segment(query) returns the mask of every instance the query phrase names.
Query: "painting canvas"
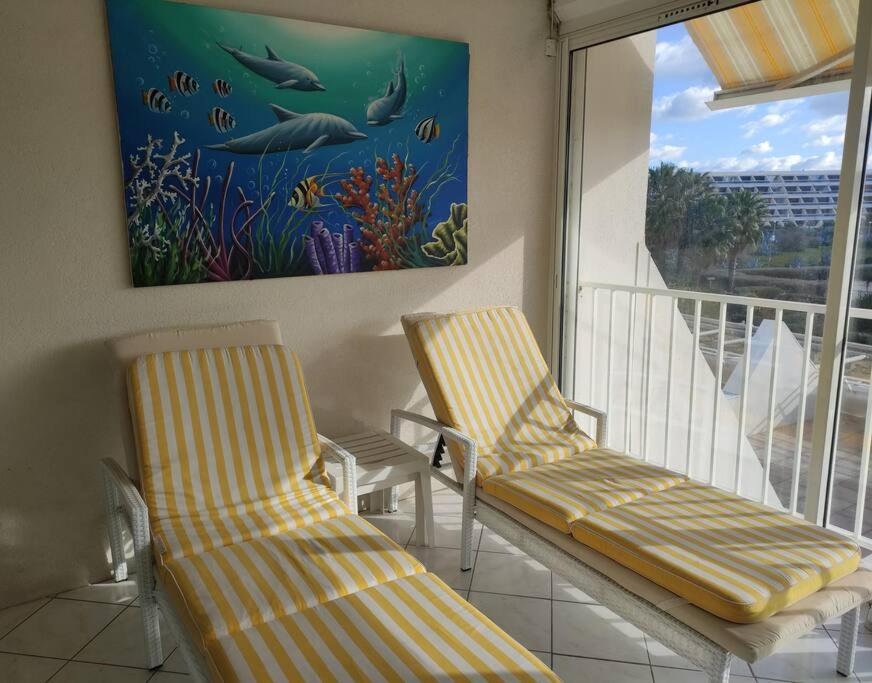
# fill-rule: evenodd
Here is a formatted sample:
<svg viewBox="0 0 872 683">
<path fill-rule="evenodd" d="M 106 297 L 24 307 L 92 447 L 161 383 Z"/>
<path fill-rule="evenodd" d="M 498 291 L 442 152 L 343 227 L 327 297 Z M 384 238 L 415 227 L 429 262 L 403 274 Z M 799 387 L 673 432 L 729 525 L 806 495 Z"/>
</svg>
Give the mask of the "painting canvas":
<svg viewBox="0 0 872 683">
<path fill-rule="evenodd" d="M 464 265 L 467 259 L 468 44 L 308 22 L 157 0 L 107 0 L 123 169 L 127 235 L 134 285 L 145 286 Z"/>
</svg>

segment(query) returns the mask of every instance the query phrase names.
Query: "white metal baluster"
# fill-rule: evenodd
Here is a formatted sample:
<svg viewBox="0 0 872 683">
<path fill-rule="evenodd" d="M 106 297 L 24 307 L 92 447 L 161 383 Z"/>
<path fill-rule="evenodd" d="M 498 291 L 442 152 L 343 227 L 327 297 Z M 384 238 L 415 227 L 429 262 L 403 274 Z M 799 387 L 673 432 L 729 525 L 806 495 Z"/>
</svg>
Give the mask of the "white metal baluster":
<svg viewBox="0 0 872 683">
<path fill-rule="evenodd" d="M 701 310 L 702 300 L 696 300 L 694 306 L 693 337 L 693 345 L 691 356 L 688 415 L 687 446 L 686 451 L 685 468 L 684 472 L 689 478 L 691 475 L 691 462 L 693 435 L 695 426 L 694 420 L 695 393 L 697 358 L 699 349 L 700 327 Z"/>
<path fill-rule="evenodd" d="M 738 494 L 740 489 L 741 475 L 741 461 L 745 435 L 745 428 L 747 412 L 747 398 L 750 372 L 751 352 L 751 342 L 753 330 L 753 323 L 754 305 L 746 305 L 746 312 L 742 384 L 740 400 L 740 407 L 737 437 L 736 460 L 734 478 L 734 492 Z"/>
<path fill-rule="evenodd" d="M 718 338 L 717 361 L 713 416 L 710 460 L 709 464 L 708 483 L 713 484 L 715 475 L 715 465 L 719 435 L 720 405 L 722 393 L 723 367 L 725 343 L 726 320 L 727 304 L 722 301 L 719 308 L 718 329 Z"/>
<path fill-rule="evenodd" d="M 607 348 L 607 372 L 605 385 L 606 391 L 605 410 L 608 415 L 611 415 L 611 384 L 613 361 L 613 348 L 614 316 L 615 298 L 616 290 L 610 290 L 609 305 Z M 607 432 L 605 436 L 608 443 L 610 435 L 608 431 L 613 420 L 607 421 Z"/>
<path fill-rule="evenodd" d="M 647 329 L 645 338 L 644 377 L 644 385 L 642 413 L 642 452 L 643 460 L 647 462 L 650 458 L 648 444 L 648 433 L 651 383 L 650 379 L 652 371 L 653 327 L 655 308 L 655 296 L 652 294 L 648 294 L 647 307 Z"/>
<path fill-rule="evenodd" d="M 801 471 L 801 460 L 804 436 L 804 428 L 808 390 L 809 368 L 811 357 L 811 346 L 815 313 L 806 313 L 806 321 L 804 333 L 803 352 L 803 363 L 801 372 L 800 399 L 798 410 L 797 428 L 792 476 L 790 511 L 795 514 L 797 510 L 800 477 Z"/>
<path fill-rule="evenodd" d="M 628 308 L 629 308 L 628 319 L 628 328 L 626 366 L 625 398 L 624 407 L 625 426 L 624 429 L 624 451 L 628 453 L 631 452 L 631 387 L 632 381 L 633 357 L 635 330 L 636 293 L 632 291 L 629 295 Z"/>
<path fill-rule="evenodd" d="M 589 388 L 589 405 L 596 406 L 596 382 L 595 369 L 600 366 L 596 362 L 596 343 L 598 339 L 597 316 L 597 300 L 598 288 L 592 288 L 591 307 L 591 340 L 589 352 L 590 353 L 589 366 L 590 379 Z"/>
<path fill-rule="evenodd" d="M 670 323 L 669 344 L 668 348 L 669 352 L 667 367 L 667 383 L 666 396 L 665 419 L 664 442 L 664 467 L 669 467 L 669 449 L 670 433 L 672 386 L 672 378 L 674 351 L 674 343 L 676 320 L 678 305 L 678 301 L 674 298 L 670 298 L 671 306 Z"/>
<path fill-rule="evenodd" d="M 773 444 L 775 416 L 775 410 L 777 403 L 777 384 L 783 313 L 782 309 L 778 308 L 775 312 L 775 333 L 771 361 L 770 384 L 770 392 L 768 408 L 768 424 L 761 497 L 762 504 L 768 504 L 768 496 Z"/>
<path fill-rule="evenodd" d="M 591 302 L 589 344 L 588 352 L 589 354 L 588 371 L 589 375 L 588 390 L 588 401 L 589 405 L 596 405 L 596 385 L 597 377 L 595 361 L 596 361 L 596 349 L 598 337 L 597 320 L 597 288 L 591 288 Z"/>
<path fill-rule="evenodd" d="M 854 536 L 858 541 L 861 536 L 865 505 L 870 453 L 870 447 L 872 447 L 872 371 L 870 371 L 870 383 L 867 392 L 867 402 L 861 454 L 860 469 L 854 525 Z"/>
</svg>

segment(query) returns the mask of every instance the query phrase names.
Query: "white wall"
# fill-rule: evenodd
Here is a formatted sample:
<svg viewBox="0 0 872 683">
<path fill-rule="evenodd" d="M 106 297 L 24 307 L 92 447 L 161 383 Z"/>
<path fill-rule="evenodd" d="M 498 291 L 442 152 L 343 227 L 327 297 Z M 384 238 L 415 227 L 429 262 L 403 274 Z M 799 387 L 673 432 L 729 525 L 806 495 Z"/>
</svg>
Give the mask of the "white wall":
<svg viewBox="0 0 872 683">
<path fill-rule="evenodd" d="M 471 43 L 469 194 L 471 224 L 470 265 L 461 268 L 133 290 L 128 270 L 115 109 L 102 0 L 43 0 L 0 3 L 0 42 L 4 47 L 0 109 L 3 151 L 0 161 L 0 287 L 0 436 L 0 607 L 108 576 L 97 463 L 101 457 L 120 454 L 120 411 L 103 342 L 107 337 L 150 328 L 261 318 L 280 319 L 286 342 L 301 354 L 320 431 L 334 436 L 370 426 L 386 427 L 392 406 L 425 407 L 426 401 L 397 319 L 403 313 L 427 309 L 445 310 L 496 303 L 521 305 L 544 346 L 546 327 L 552 178 L 554 67 L 542 51 L 547 22 L 544 0 L 296 0 L 208 0 L 214 6 L 464 41 Z"/>
</svg>

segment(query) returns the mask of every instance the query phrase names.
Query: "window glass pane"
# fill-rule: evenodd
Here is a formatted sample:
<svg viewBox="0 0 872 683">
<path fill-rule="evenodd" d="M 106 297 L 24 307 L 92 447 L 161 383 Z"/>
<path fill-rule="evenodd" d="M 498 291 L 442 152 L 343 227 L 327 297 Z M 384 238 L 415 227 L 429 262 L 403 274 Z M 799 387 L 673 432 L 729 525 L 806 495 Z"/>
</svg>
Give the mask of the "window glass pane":
<svg viewBox="0 0 872 683">
<path fill-rule="evenodd" d="M 802 512 L 836 210 L 851 60 L 797 51 L 798 37 L 836 53 L 854 44 L 857 0 L 818 3 L 827 17 L 824 28 L 797 4 L 762 1 L 587 49 L 575 77 L 584 79 L 584 109 L 574 122 L 583 129 L 578 220 L 581 294 L 576 335 L 575 396 L 610 412 L 609 445 L 776 506 Z M 829 58 L 814 80 L 783 89 L 783 82 Z"/>
<path fill-rule="evenodd" d="M 872 495 L 869 490 L 868 464 L 872 423 L 872 398 L 870 391 L 872 376 L 872 277 L 872 234 L 869 220 L 872 209 L 872 186 L 866 182 L 860 208 L 858 229 L 853 261 L 849 264 L 853 275 L 847 333 L 847 343 L 842 361 L 842 380 L 840 384 L 838 427 L 828 501 L 827 524 L 853 534 L 872 548 Z"/>
</svg>

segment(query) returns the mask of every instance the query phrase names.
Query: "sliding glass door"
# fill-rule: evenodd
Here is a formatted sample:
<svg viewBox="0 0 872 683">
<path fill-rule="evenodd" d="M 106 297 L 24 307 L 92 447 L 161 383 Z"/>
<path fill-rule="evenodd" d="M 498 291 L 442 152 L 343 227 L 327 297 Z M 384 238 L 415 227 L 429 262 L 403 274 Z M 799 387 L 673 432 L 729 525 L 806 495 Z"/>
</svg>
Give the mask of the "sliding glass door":
<svg viewBox="0 0 872 683">
<path fill-rule="evenodd" d="M 762 0 L 581 49 L 566 41 L 563 70 L 560 251 L 562 297 L 555 360 L 565 391 L 610 413 L 609 446 L 859 536 L 872 535 L 872 495 L 865 496 L 872 432 L 872 240 L 865 218 L 872 205 L 864 201 L 869 89 L 865 87 L 864 35 L 855 47 L 856 26 L 872 23 L 872 17 L 859 16 L 859 0 Z"/>
</svg>

